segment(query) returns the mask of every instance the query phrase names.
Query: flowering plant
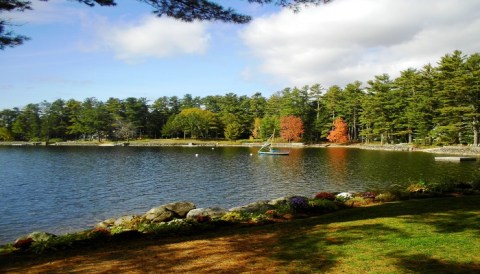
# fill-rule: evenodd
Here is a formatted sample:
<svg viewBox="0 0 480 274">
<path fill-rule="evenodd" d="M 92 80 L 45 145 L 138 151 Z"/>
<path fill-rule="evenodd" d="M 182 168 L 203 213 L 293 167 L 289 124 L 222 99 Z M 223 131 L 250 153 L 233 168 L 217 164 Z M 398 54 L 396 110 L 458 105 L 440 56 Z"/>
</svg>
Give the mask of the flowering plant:
<svg viewBox="0 0 480 274">
<path fill-rule="evenodd" d="M 327 192 L 320 192 L 315 195 L 315 199 L 319 199 L 330 200 L 332 201 L 335 200 L 335 195 L 331 193 Z"/>
<path fill-rule="evenodd" d="M 372 192 L 364 192 L 362 195 L 363 198 L 370 198 L 374 199 L 377 195 L 376 193 Z"/>
<path fill-rule="evenodd" d="M 294 212 L 303 212 L 307 211 L 310 207 L 307 198 L 299 196 L 293 196 L 295 197 L 291 197 L 289 201 L 290 202 L 290 206 Z"/>
<path fill-rule="evenodd" d="M 352 194 L 348 192 L 344 192 L 340 193 L 336 195 L 336 199 L 341 201 L 345 201 L 353 198 L 353 194 Z"/>
</svg>

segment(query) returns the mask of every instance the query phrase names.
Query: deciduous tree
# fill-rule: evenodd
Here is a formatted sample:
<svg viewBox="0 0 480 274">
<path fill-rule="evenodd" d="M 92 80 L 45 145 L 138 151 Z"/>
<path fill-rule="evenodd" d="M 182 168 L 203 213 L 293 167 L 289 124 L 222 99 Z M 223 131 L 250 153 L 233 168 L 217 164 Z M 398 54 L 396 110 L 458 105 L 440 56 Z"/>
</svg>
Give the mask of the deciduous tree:
<svg viewBox="0 0 480 274">
<path fill-rule="evenodd" d="M 280 118 L 280 126 L 281 130 L 280 133 L 281 137 L 289 142 L 292 141 L 300 141 L 301 137 L 304 132 L 303 123 L 301 118 L 291 115 L 283 117 Z"/>
<path fill-rule="evenodd" d="M 332 132 L 331 130 L 327 138 L 330 142 L 337 143 L 347 143 L 348 141 L 348 126 L 343 120 L 343 118 L 339 117 L 334 121 L 333 128 Z"/>
</svg>

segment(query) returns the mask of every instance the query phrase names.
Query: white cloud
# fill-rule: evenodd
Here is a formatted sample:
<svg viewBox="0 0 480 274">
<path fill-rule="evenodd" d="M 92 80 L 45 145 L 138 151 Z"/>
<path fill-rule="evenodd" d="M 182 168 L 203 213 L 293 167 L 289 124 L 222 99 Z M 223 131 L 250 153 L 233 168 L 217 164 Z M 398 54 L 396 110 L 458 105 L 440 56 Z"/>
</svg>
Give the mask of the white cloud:
<svg viewBox="0 0 480 274">
<path fill-rule="evenodd" d="M 131 63 L 141 62 L 148 58 L 162 58 L 186 54 L 202 54 L 207 50 L 210 38 L 207 32 L 207 24 L 199 22 L 188 23 L 182 22 L 169 18 L 160 18 L 153 16 L 147 16 L 134 23 L 130 22 L 113 24 L 104 22 L 104 26 L 100 28 L 99 34 L 107 48 L 114 51 L 117 58 L 124 61 Z"/>
<path fill-rule="evenodd" d="M 342 86 L 355 80 L 366 81 L 381 73 L 388 73 L 392 76 L 397 76 L 399 71 L 412 67 L 419 68 L 428 63 L 434 64 L 443 55 L 457 49 L 469 54 L 480 50 L 480 1 L 428 0 L 417 1 L 413 0 L 394 1 L 380 0 L 336 0 L 327 5 L 305 8 L 298 14 L 284 9 L 279 14 L 257 19 L 242 31 L 240 35 L 253 54 L 261 60 L 260 70 L 279 79 L 286 79 L 290 85 L 299 85 L 319 83 L 325 86 L 337 84 Z"/>
</svg>

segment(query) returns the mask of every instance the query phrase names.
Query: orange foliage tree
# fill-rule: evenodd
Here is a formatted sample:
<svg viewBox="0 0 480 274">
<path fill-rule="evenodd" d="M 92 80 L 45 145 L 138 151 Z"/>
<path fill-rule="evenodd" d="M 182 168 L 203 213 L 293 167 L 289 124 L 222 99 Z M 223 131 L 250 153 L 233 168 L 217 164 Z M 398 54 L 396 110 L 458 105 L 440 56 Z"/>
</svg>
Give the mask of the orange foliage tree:
<svg viewBox="0 0 480 274">
<path fill-rule="evenodd" d="M 330 132 L 327 138 L 330 142 L 339 143 L 347 143 L 349 138 L 348 137 L 348 131 L 347 122 L 346 124 L 340 116 L 339 118 L 338 118 L 334 121 L 333 126 L 334 128 Z"/>
<path fill-rule="evenodd" d="M 303 124 L 302 120 L 298 117 L 291 115 L 289 116 L 281 117 L 280 120 L 280 125 L 281 131 L 280 133 L 281 137 L 289 142 L 292 141 L 299 141 L 301 140 L 301 136 L 304 132 Z"/>
</svg>

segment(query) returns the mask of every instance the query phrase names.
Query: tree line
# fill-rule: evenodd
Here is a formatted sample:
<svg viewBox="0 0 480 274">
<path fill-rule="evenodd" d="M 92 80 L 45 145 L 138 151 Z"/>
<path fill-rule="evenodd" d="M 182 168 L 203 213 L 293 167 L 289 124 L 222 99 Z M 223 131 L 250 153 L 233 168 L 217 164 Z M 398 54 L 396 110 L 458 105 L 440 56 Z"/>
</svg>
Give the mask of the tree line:
<svg viewBox="0 0 480 274">
<path fill-rule="evenodd" d="M 197 97 L 187 94 L 182 97 L 161 97 L 150 103 L 146 98 L 110 98 L 104 102 L 91 97 L 81 101 L 59 99 L 53 102 L 31 103 L 22 108 L 5 109 L 0 112 L 0 140 L 23 140 L 36 141 L 96 139 L 128 140 L 134 138 L 200 138 L 209 139 L 224 138 L 232 140 L 252 138 L 265 140 L 275 128 L 286 141 L 298 141 L 300 136 L 304 142 L 312 143 L 326 141 L 335 121 L 340 118 L 345 124 L 349 142 L 365 142 L 378 141 L 382 143 L 461 144 L 478 145 L 478 137 L 480 110 L 480 53 L 466 55 L 457 50 L 440 58 L 435 67 L 428 63 L 420 69 L 410 68 L 401 72 L 394 80 L 387 74 L 378 75 L 364 84 L 356 80 L 342 88 L 336 85 L 326 88 L 318 84 L 283 89 L 266 98 L 261 93 L 239 96 L 233 93 Z"/>
</svg>

